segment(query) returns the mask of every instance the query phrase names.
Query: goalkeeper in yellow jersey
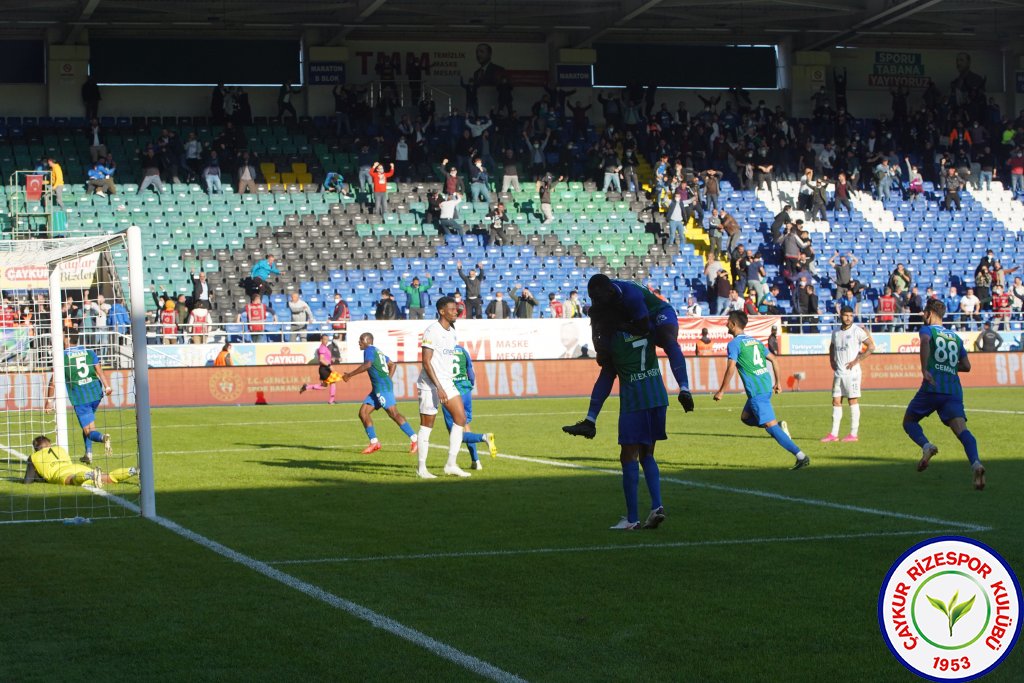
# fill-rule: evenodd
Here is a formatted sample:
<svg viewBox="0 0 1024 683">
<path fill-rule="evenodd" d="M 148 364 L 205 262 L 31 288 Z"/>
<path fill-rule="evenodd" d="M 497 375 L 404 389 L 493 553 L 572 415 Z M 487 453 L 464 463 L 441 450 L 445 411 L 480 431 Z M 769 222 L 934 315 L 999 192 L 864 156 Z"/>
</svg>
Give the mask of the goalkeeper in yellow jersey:
<svg viewBox="0 0 1024 683">
<path fill-rule="evenodd" d="M 138 468 L 133 467 L 116 469 L 109 473 L 103 473 L 100 469 L 74 463 L 64 448 L 52 445 L 50 440 L 45 436 L 38 436 L 33 441 L 33 452 L 27 462 L 23 483 L 43 482 L 60 485 L 79 486 L 87 484 L 96 487 L 101 487 L 106 484 L 120 483 L 138 474 Z"/>
</svg>

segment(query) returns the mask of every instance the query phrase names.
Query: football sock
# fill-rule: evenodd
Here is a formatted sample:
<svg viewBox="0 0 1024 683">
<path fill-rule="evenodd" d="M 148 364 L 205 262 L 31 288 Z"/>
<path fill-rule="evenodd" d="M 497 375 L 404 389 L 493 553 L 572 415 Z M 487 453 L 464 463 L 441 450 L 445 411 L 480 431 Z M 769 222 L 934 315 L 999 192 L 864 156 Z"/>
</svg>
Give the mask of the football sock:
<svg viewBox="0 0 1024 683">
<path fill-rule="evenodd" d="M 415 432 L 411 426 L 408 422 L 404 422 L 400 425 L 399 425 L 402 432 L 411 438 L 415 438 Z"/>
<path fill-rule="evenodd" d="M 596 422 L 605 401 L 610 394 L 614 383 L 615 374 L 609 373 L 601 373 L 593 388 L 589 407 L 587 417 L 591 422 Z"/>
<path fill-rule="evenodd" d="M 651 509 L 656 509 L 662 506 L 660 487 L 660 470 L 654 456 L 649 456 L 640 460 L 646 484 L 651 498 Z"/>
<path fill-rule="evenodd" d="M 958 438 L 962 444 L 969 460 L 972 466 L 976 465 L 979 461 L 978 449 L 976 439 L 970 431 L 965 429 L 958 436 Z"/>
<path fill-rule="evenodd" d="M 119 483 L 126 480 L 131 477 L 137 476 L 137 472 L 133 472 L 131 468 L 119 468 L 110 472 L 109 475 L 110 479 L 115 483 Z"/>
<path fill-rule="evenodd" d="M 377 436 L 375 431 L 375 427 L 372 425 L 365 427 L 365 431 L 367 435 L 371 442 L 371 443 L 377 440 Z"/>
<path fill-rule="evenodd" d="M 103 442 L 104 437 L 103 433 L 97 430 L 94 430 L 89 433 L 87 438 L 92 441 L 98 443 Z"/>
<path fill-rule="evenodd" d="M 794 443 L 790 437 L 786 435 L 779 424 L 776 424 L 765 429 L 777 442 L 781 446 L 791 453 L 795 455 L 801 452 L 800 448 Z"/>
<path fill-rule="evenodd" d="M 854 436 L 858 435 L 860 419 L 860 408 L 859 404 L 850 405 L 851 419 L 851 425 L 850 434 Z"/>
<path fill-rule="evenodd" d="M 485 441 L 485 435 L 481 433 L 464 432 L 462 442 L 468 444 L 473 444 L 480 443 Z"/>
<path fill-rule="evenodd" d="M 623 478 L 623 489 L 626 501 L 627 513 L 627 519 L 631 522 L 639 522 L 638 501 L 639 467 L 639 462 L 631 460 L 622 464 Z"/>
<path fill-rule="evenodd" d="M 446 466 L 457 466 L 456 458 L 462 443 L 462 439 L 464 431 L 464 427 L 456 424 L 452 428 L 449 439 L 448 458 Z"/>
<path fill-rule="evenodd" d="M 689 391 L 689 386 L 686 366 L 683 354 L 678 342 L 678 326 L 674 325 L 659 326 L 656 330 L 657 343 L 666 353 L 669 360 L 669 366 L 680 390 Z"/>
<path fill-rule="evenodd" d="M 904 421 L 903 426 L 904 430 L 907 434 L 916 444 L 922 448 L 930 443 L 924 433 L 920 423 L 912 421 Z"/>
<path fill-rule="evenodd" d="M 88 456 L 92 454 L 92 442 L 90 439 L 89 435 L 83 434 L 83 437 L 85 452 Z"/>
<path fill-rule="evenodd" d="M 425 469 L 426 465 L 427 457 L 429 450 L 429 440 L 432 428 L 423 426 L 420 426 L 418 434 L 418 465 L 420 469 Z"/>
<path fill-rule="evenodd" d="M 830 433 L 833 436 L 838 436 L 842 417 L 842 406 L 833 406 L 832 411 L 832 425 Z"/>
<path fill-rule="evenodd" d="M 336 396 L 337 386 L 334 382 L 329 387 L 329 400 L 334 401 Z"/>
<path fill-rule="evenodd" d="M 323 389 L 323 387 L 321 384 L 317 383 L 318 384 L 307 384 L 306 387 L 307 390 L 315 391 Z"/>
<path fill-rule="evenodd" d="M 477 447 L 476 442 L 466 442 L 468 450 L 471 456 L 471 460 L 475 463 L 478 459 Z"/>
</svg>

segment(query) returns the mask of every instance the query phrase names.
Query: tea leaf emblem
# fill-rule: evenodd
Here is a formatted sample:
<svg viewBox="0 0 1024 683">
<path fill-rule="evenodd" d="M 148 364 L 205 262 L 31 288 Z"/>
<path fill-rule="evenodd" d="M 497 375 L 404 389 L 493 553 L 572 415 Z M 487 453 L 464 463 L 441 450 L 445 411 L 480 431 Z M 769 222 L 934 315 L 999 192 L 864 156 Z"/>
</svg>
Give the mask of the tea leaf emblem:
<svg viewBox="0 0 1024 683">
<path fill-rule="evenodd" d="M 949 635 L 952 636 L 953 627 L 958 621 L 970 611 L 976 601 L 976 596 L 972 596 L 970 599 L 958 604 L 957 601 L 959 594 L 957 590 L 947 604 L 940 600 L 926 595 L 927 598 L 931 605 L 942 612 L 947 616 Z"/>
</svg>

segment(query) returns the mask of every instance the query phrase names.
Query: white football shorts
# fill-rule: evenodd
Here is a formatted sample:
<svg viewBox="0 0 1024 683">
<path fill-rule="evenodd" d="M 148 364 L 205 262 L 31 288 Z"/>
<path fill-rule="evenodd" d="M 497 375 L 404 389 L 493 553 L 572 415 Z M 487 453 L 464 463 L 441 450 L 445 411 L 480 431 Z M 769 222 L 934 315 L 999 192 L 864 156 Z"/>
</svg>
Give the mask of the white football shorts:
<svg viewBox="0 0 1024 683">
<path fill-rule="evenodd" d="M 862 371 L 859 365 L 853 369 L 835 373 L 832 391 L 832 398 L 860 399 L 861 395 L 861 387 Z"/>
<path fill-rule="evenodd" d="M 424 373 L 418 381 L 417 386 L 419 393 L 420 402 L 419 411 L 421 415 L 435 415 L 439 412 L 441 405 L 440 398 L 437 389 L 433 383 L 428 379 Z M 441 380 L 443 388 L 448 398 L 461 396 L 451 380 Z"/>
</svg>

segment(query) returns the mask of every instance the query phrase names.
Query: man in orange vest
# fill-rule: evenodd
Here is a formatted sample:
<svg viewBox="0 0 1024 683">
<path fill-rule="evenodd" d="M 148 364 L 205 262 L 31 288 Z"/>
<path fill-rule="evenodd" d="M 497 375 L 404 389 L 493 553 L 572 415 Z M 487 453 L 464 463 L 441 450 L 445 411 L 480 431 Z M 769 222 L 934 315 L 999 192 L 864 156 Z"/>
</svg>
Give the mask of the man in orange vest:
<svg viewBox="0 0 1024 683">
<path fill-rule="evenodd" d="M 893 296 L 891 288 L 885 287 L 883 296 L 879 297 L 878 304 L 878 309 L 876 313 L 875 319 L 878 324 L 878 330 L 882 332 L 888 332 L 893 331 L 894 314 L 897 312 L 897 299 Z"/>
<path fill-rule="evenodd" d="M 702 328 L 700 337 L 695 341 L 695 356 L 708 356 L 713 355 L 713 342 L 709 335 L 709 331 L 708 328 Z"/>
<path fill-rule="evenodd" d="M 162 344 L 176 344 L 178 331 L 177 316 L 175 303 L 173 299 L 169 299 L 164 303 L 164 308 L 160 313 L 159 317 L 162 340 Z"/>
<path fill-rule="evenodd" d="M 248 332 L 253 343 L 260 343 L 265 341 L 265 326 L 267 319 L 267 309 L 259 294 L 253 294 L 250 303 L 245 306 L 245 314 L 248 325 Z M 241 317 L 240 315 L 237 322 L 241 322 Z"/>
</svg>

